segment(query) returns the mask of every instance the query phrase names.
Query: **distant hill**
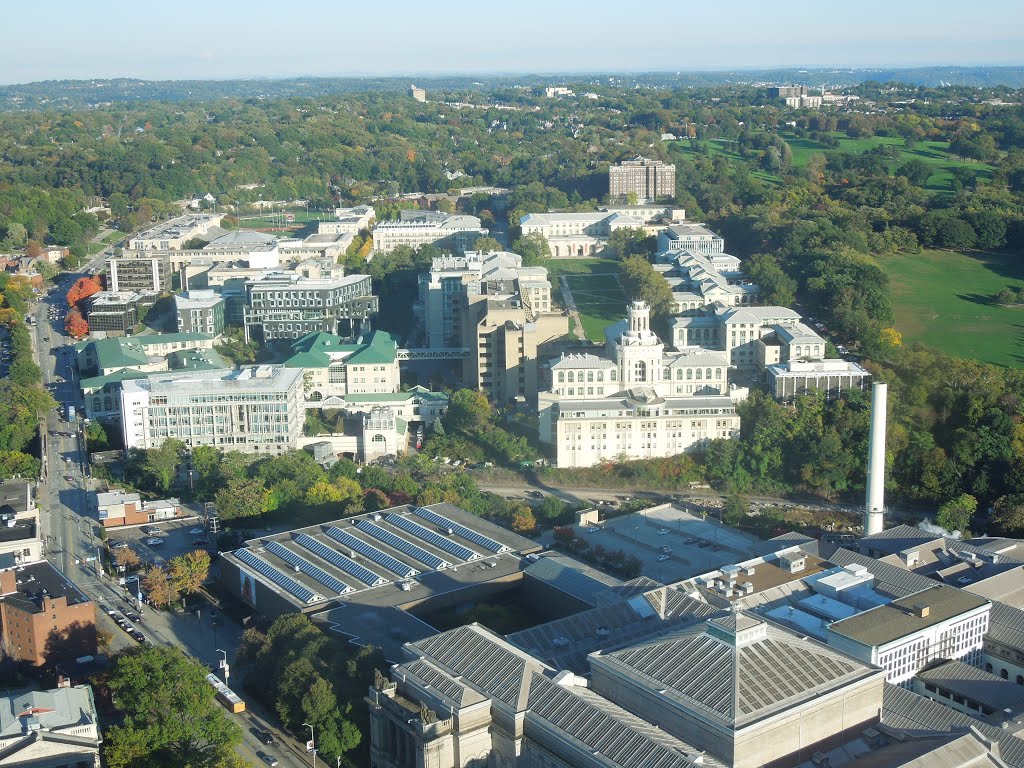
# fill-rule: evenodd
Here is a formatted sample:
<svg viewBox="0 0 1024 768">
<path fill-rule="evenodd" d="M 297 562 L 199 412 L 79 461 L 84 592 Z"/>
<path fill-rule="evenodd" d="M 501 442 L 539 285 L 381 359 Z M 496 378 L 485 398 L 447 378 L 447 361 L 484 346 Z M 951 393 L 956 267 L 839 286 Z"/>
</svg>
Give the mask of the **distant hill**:
<svg viewBox="0 0 1024 768">
<path fill-rule="evenodd" d="M 428 90 L 451 91 L 489 90 L 515 85 L 536 86 L 565 83 L 602 85 L 662 87 L 710 87 L 729 84 L 741 85 L 796 84 L 837 87 L 855 85 L 864 81 L 899 82 L 917 86 L 1024 87 L 1024 67 L 947 67 L 854 69 L 819 68 L 807 69 L 743 70 L 702 72 L 499 74 L 477 75 L 382 77 L 319 77 L 272 79 L 149 81 L 130 78 L 46 81 L 0 87 L 0 110 L 76 108 L 137 101 L 210 101 L 223 98 L 254 98 L 313 97 L 350 92 L 402 91 L 413 82 Z"/>
</svg>

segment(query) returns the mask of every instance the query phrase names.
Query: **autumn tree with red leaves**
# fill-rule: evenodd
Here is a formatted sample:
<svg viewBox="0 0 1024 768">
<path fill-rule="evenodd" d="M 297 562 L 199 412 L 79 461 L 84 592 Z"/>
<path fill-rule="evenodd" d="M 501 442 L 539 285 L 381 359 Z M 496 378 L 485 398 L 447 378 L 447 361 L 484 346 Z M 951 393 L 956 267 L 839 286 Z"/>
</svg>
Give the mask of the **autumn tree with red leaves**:
<svg viewBox="0 0 1024 768">
<path fill-rule="evenodd" d="M 97 279 L 92 277 L 82 277 L 77 280 L 68 291 L 67 295 L 68 307 L 80 307 L 81 302 L 90 296 L 103 290 L 103 287 Z"/>
<path fill-rule="evenodd" d="M 81 338 L 88 334 L 89 328 L 87 321 L 84 319 L 80 311 L 76 307 L 72 307 L 68 312 L 66 316 L 65 327 L 66 332 L 73 338 Z"/>
</svg>

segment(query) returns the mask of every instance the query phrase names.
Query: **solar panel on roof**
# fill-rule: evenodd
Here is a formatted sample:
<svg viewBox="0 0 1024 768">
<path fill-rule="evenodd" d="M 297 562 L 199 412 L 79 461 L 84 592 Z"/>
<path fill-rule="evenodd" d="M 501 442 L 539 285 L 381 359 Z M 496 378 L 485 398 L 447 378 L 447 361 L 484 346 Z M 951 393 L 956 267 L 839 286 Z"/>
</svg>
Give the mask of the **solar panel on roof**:
<svg viewBox="0 0 1024 768">
<path fill-rule="evenodd" d="M 369 586 L 379 586 L 389 583 L 389 580 L 371 571 L 360 564 L 337 552 L 318 540 L 306 534 L 300 534 L 294 539 L 297 543 L 338 568 L 352 575 Z"/>
<path fill-rule="evenodd" d="M 480 559 L 480 554 L 401 515 L 391 514 L 386 517 L 388 522 L 446 552 L 467 561 Z"/>
<path fill-rule="evenodd" d="M 325 598 L 309 589 L 257 556 L 250 550 L 243 548 L 237 550 L 233 553 L 239 560 L 270 580 L 306 604 L 310 604 L 324 600 Z"/>
<path fill-rule="evenodd" d="M 424 507 L 415 507 L 413 513 L 439 527 L 468 540 L 494 553 L 502 553 L 511 551 L 509 547 L 495 540 Z"/>
<path fill-rule="evenodd" d="M 410 578 L 420 574 L 418 570 L 384 552 L 354 536 L 336 527 L 331 526 L 325 531 L 328 536 L 361 555 L 404 578 Z"/>
<path fill-rule="evenodd" d="M 338 594 L 343 594 L 352 591 L 352 587 L 339 580 L 285 547 L 277 541 L 270 541 L 265 545 L 265 549 Z"/>
<path fill-rule="evenodd" d="M 418 561 L 433 569 L 441 569 L 450 567 L 451 563 L 438 556 L 433 554 L 385 529 L 367 520 L 358 520 L 356 524 L 357 529 L 370 535 L 397 550 L 409 555 Z"/>
</svg>

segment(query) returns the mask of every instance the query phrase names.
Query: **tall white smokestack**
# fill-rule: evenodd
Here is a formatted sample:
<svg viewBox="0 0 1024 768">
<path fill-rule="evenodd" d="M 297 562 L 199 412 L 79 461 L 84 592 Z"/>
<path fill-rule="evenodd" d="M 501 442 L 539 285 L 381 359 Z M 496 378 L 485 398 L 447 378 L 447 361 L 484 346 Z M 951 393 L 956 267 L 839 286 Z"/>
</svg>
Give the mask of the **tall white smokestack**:
<svg viewBox="0 0 1024 768">
<path fill-rule="evenodd" d="M 880 533 L 884 526 L 884 491 L 886 452 L 887 384 L 882 382 L 874 382 L 872 389 L 872 402 L 867 471 L 867 482 L 864 531 L 866 535 Z"/>
</svg>

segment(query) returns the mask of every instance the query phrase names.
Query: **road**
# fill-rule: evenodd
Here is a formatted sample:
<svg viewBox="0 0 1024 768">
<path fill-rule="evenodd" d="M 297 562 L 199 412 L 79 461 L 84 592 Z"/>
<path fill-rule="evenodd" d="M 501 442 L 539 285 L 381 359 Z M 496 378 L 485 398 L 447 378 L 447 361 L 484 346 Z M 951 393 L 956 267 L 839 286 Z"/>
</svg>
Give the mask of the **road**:
<svg viewBox="0 0 1024 768">
<path fill-rule="evenodd" d="M 97 521 L 90 516 L 88 494 L 92 487 L 81 421 L 65 422 L 64 404 L 73 402 L 81 415 L 81 397 L 74 377 L 72 340 L 63 333 L 64 297 L 70 282 L 65 278 L 58 289 L 40 299 L 31 310 L 37 322 L 30 328 L 36 356 L 44 381 L 61 407 L 41 419 L 42 471 L 37 493 L 41 532 L 46 558 L 98 605 L 97 625 L 113 633 L 112 652 L 136 643 L 103 612 L 104 607 L 122 610 L 135 607 L 126 588 L 101 573 L 96 561 L 101 546 Z M 210 610 L 176 614 L 146 610 L 139 628 L 152 643 L 181 648 L 210 668 L 222 657 L 217 648 L 226 650 L 229 662 L 233 662 L 243 628 L 223 614 L 211 615 Z M 310 766 L 303 746 L 269 725 L 277 720 L 247 700 L 249 711 L 239 716 L 223 712 L 243 729 L 243 741 L 236 751 L 253 766 L 266 765 L 256 756 L 262 752 L 272 753 L 283 766 Z M 278 743 L 272 747 L 263 746 L 250 729 L 272 730 Z M 102 252 L 81 270 L 100 269 L 108 253 Z M 242 679 L 236 674 L 230 676 L 230 685 L 241 687 Z M 48 313 L 51 306 L 61 310 L 52 322 Z"/>
</svg>

